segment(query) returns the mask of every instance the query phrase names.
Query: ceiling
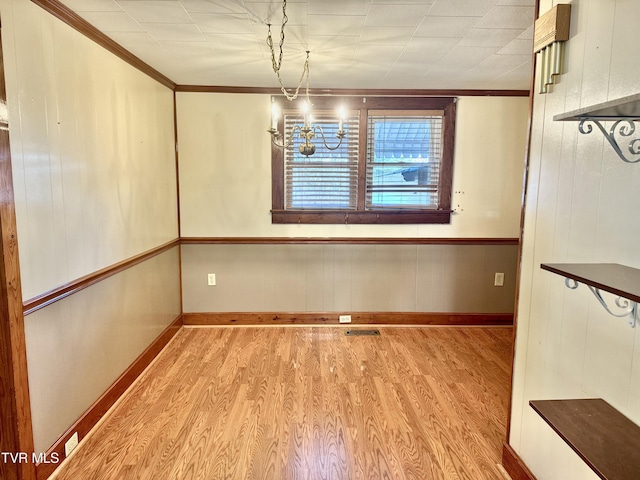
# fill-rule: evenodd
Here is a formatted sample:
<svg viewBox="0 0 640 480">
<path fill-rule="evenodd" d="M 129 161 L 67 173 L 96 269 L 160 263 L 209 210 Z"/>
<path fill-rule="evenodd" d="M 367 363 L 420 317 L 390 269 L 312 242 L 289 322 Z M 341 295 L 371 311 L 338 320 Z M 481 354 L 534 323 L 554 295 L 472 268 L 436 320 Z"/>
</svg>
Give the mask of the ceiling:
<svg viewBox="0 0 640 480">
<path fill-rule="evenodd" d="M 306 49 L 310 51 L 310 88 L 396 89 L 529 89 L 535 0 L 289 0 L 281 75 L 287 88 L 297 86 L 302 72 Z M 280 39 L 282 5 L 281 1 L 223 0 L 60 0 L 65 4 L 118 43 L 176 83 L 182 85 L 277 87 L 278 81 L 272 69 L 271 54 L 266 43 L 267 23 L 271 23 L 276 50 Z"/>
</svg>

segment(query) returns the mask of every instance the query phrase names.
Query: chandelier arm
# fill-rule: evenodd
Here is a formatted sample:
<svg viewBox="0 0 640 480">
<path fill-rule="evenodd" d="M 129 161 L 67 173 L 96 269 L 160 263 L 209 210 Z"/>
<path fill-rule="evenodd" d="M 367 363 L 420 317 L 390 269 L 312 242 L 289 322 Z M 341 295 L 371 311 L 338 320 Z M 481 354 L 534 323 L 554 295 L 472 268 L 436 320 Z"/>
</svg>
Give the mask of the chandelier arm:
<svg viewBox="0 0 640 480">
<path fill-rule="evenodd" d="M 328 144 L 326 138 L 325 134 L 323 130 L 320 126 L 314 126 L 313 131 L 315 132 L 319 132 L 323 142 L 324 146 L 329 150 L 334 151 L 332 150 L 336 150 L 341 146 L 344 135 L 345 137 L 344 131 L 339 131 L 337 135 L 338 139 L 339 139 L 338 143 L 334 146 L 333 147 Z"/>
<path fill-rule="evenodd" d="M 277 130 L 268 130 L 269 133 L 271 133 L 272 143 L 276 146 L 280 148 L 288 148 L 293 144 L 294 140 L 294 135 L 296 131 L 301 131 L 301 127 L 299 125 L 295 125 L 292 130 L 288 142 L 286 139 L 284 134 L 280 134 Z M 282 143 L 278 143 L 277 140 L 278 136 L 282 138 Z"/>
</svg>

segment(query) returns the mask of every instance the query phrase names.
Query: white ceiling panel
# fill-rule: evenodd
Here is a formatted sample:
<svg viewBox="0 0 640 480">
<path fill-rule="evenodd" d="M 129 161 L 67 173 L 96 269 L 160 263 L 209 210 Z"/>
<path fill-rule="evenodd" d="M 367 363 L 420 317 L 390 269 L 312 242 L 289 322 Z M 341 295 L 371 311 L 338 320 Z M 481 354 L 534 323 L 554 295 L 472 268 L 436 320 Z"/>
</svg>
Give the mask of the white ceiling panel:
<svg viewBox="0 0 640 480">
<path fill-rule="evenodd" d="M 104 33 L 117 32 L 145 32 L 146 30 L 126 12 L 122 11 L 107 11 L 103 12 L 85 12 L 83 15 L 85 19 Z"/>
<path fill-rule="evenodd" d="M 476 68 L 484 69 L 488 73 L 492 72 L 501 73 L 508 71 L 527 63 L 529 56 L 527 55 L 500 55 L 496 54 L 489 57 L 479 64 Z"/>
<path fill-rule="evenodd" d="M 531 41 L 518 38 L 516 38 L 509 43 L 496 53 L 503 55 L 531 55 Z"/>
<path fill-rule="evenodd" d="M 531 20 L 534 15 L 534 8 L 522 6 L 497 6 L 490 10 L 488 14 L 479 21 L 476 26 L 478 28 L 502 28 L 507 24 L 509 28 L 526 29 L 531 25 Z"/>
<path fill-rule="evenodd" d="M 419 25 L 423 18 L 430 9 L 430 5 L 371 5 L 366 16 L 364 25 L 371 27 L 385 27 L 389 28 L 398 27 L 415 27 Z"/>
<path fill-rule="evenodd" d="M 439 16 L 484 16 L 497 4 L 496 0 L 437 0 L 434 4 L 429 13 L 430 15 Z"/>
<path fill-rule="evenodd" d="M 466 88 L 529 88 L 535 0 L 288 0 L 283 60 L 281 73 L 286 85 L 297 86 L 301 74 L 306 50 L 310 50 L 310 88 Z M 275 0 L 60 0 L 66 5 L 131 52 L 178 84 L 190 85 L 277 87 L 278 82 L 271 66 L 271 54 L 266 44 L 267 23 L 271 23 L 274 46 L 279 46 L 283 3 Z"/>
<path fill-rule="evenodd" d="M 309 14 L 316 15 L 316 14 L 333 15 L 337 15 L 362 16 L 367 15 L 370 7 L 370 0 L 352 0 L 348 1 L 342 0 L 324 0 L 322 1 L 312 1 L 308 2 Z M 281 8 L 282 2 L 275 2 Z"/>
<path fill-rule="evenodd" d="M 330 35 L 334 36 L 347 35 L 360 35 L 366 16 L 350 16 L 328 15 L 309 15 L 309 35 Z"/>
<path fill-rule="evenodd" d="M 493 47 L 458 46 L 457 46 L 456 45 L 443 59 L 443 64 L 458 68 L 463 67 L 470 69 L 488 58 L 497 52 L 497 49 Z"/>
<path fill-rule="evenodd" d="M 471 30 L 478 22 L 483 17 L 452 16 L 428 16 L 423 18 L 421 23 L 415 32 L 415 36 L 426 37 L 456 37 L 461 38 L 468 34 Z"/>
<path fill-rule="evenodd" d="M 517 37 L 519 30 L 511 29 L 473 29 L 462 38 L 458 45 L 460 46 L 475 47 L 503 47 Z"/>
<path fill-rule="evenodd" d="M 534 31 L 533 26 L 532 24 L 517 37 L 521 39 L 533 40 L 534 35 Z M 533 48 L 533 44 L 532 42 L 532 46 Z"/>
<path fill-rule="evenodd" d="M 215 54 L 214 50 L 208 41 L 193 42 L 168 41 L 159 43 L 170 53 L 175 57 L 184 61 L 188 61 L 196 64 L 201 62 L 206 63 L 215 62 L 214 56 Z"/>
<path fill-rule="evenodd" d="M 146 23 L 140 25 L 143 25 L 148 33 L 154 38 L 159 41 L 192 41 L 196 42 L 205 40 L 206 38 L 196 25 L 192 24 L 160 23 Z"/>
<path fill-rule="evenodd" d="M 497 5 L 505 5 L 526 6 L 532 6 L 532 2 L 529 1 L 531 0 L 499 0 Z"/>
<path fill-rule="evenodd" d="M 247 14 L 222 14 L 200 13 L 191 13 L 190 16 L 195 25 L 202 33 L 221 34 L 253 34 L 253 26 L 247 19 Z"/>
<path fill-rule="evenodd" d="M 121 0 L 117 3 L 134 18 L 139 22 L 160 23 L 187 23 L 191 21 L 190 17 L 179 1 L 161 0 Z"/>
<path fill-rule="evenodd" d="M 77 12 L 95 12 L 118 11 L 122 11 L 122 9 L 114 0 L 65 0 L 63 3 L 74 11 Z"/>
<path fill-rule="evenodd" d="M 245 3 L 240 0 L 181 0 L 180 2 L 185 10 L 190 13 L 192 12 L 199 13 L 218 13 L 222 14 L 245 13 L 247 10 Z M 83 0 L 74 0 L 78 2 Z"/>
<path fill-rule="evenodd" d="M 274 2 L 268 2 L 264 3 L 249 3 L 245 5 L 245 11 L 254 23 L 258 23 L 263 25 L 268 23 L 272 23 L 272 30 L 279 33 L 282 20 L 282 5 Z M 308 8 L 306 3 L 288 3 L 286 11 L 288 20 L 287 27 L 298 25 L 307 25 Z"/>
</svg>

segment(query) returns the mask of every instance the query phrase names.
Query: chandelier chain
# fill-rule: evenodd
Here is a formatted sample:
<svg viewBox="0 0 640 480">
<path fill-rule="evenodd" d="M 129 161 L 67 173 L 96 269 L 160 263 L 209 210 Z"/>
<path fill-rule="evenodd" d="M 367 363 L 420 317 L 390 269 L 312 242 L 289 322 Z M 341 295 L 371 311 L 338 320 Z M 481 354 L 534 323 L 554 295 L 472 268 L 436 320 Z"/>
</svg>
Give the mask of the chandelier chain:
<svg viewBox="0 0 640 480">
<path fill-rule="evenodd" d="M 279 48 L 279 56 L 277 62 L 274 48 L 271 30 L 271 24 L 268 24 L 268 34 L 266 42 L 270 49 L 271 55 L 272 66 L 280 85 L 281 89 L 287 100 L 292 101 L 297 98 L 301 87 L 306 77 L 306 96 L 309 100 L 309 56 L 310 52 L 306 50 L 306 58 L 298 85 L 292 95 L 286 89 L 280 75 L 280 71 L 283 59 L 283 47 L 285 39 L 285 26 L 288 21 L 288 17 L 286 14 L 286 0 L 283 0 L 283 16 L 281 28 Z"/>
</svg>

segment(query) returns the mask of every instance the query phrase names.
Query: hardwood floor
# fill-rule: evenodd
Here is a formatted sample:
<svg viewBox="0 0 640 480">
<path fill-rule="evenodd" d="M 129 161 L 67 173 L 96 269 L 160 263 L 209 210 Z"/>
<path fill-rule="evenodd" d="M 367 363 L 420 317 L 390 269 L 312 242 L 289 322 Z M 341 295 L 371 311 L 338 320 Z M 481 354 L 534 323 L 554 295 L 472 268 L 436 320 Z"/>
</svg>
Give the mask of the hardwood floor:
<svg viewBox="0 0 640 480">
<path fill-rule="evenodd" d="M 51 478 L 58 480 L 165 479 L 292 479 L 418 479 L 503 479 L 498 469 L 506 426 L 512 329 L 508 327 L 376 327 L 382 332 L 380 337 L 347 337 L 343 327 L 183 328 L 132 388 Z"/>
</svg>

